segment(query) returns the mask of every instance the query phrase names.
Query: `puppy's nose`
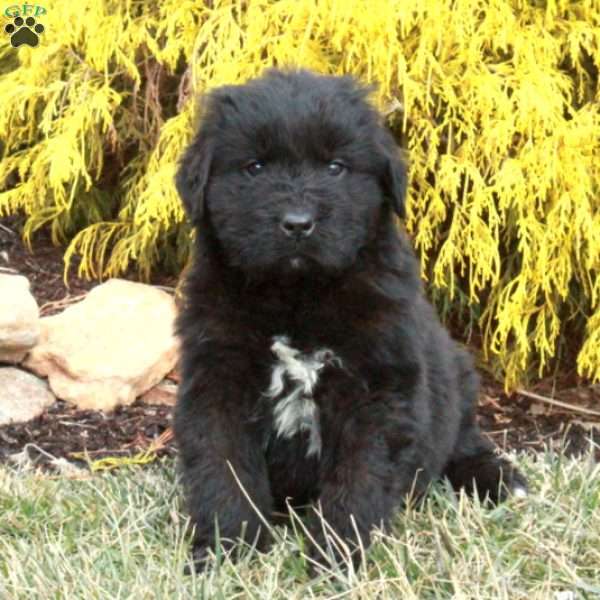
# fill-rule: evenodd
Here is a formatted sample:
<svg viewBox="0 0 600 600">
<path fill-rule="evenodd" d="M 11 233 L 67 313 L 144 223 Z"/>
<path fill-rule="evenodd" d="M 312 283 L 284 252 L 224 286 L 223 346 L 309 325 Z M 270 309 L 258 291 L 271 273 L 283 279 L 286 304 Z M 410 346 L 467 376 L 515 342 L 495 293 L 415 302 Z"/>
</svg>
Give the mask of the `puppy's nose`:
<svg viewBox="0 0 600 600">
<path fill-rule="evenodd" d="M 309 237 L 312 233 L 315 227 L 315 224 L 312 216 L 309 212 L 303 211 L 290 211 L 284 215 L 280 225 L 282 230 L 287 236 L 299 239 Z"/>
</svg>

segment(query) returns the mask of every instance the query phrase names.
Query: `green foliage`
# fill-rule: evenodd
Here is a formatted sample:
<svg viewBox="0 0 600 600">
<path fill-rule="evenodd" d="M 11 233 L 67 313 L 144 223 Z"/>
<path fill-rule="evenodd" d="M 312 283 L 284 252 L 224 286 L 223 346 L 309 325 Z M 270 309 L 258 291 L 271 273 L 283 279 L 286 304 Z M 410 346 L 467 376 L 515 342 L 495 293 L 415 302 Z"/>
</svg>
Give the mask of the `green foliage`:
<svg viewBox="0 0 600 600">
<path fill-rule="evenodd" d="M 220 84 L 244 81 L 272 65 L 297 65 L 331 73 L 352 72 L 364 80 L 381 83 L 374 98 L 409 152 L 411 169 L 408 227 L 421 258 L 423 273 L 438 295 L 476 317 L 485 352 L 491 354 L 512 387 L 534 369 L 541 375 L 569 350 L 581 374 L 600 379 L 600 90 L 600 0 L 312 0 L 190 1 L 82 0 L 76 3 L 56 3 L 42 19 L 46 29 L 39 47 L 14 49 L 4 39 L 0 49 L 0 216 L 20 212 L 26 214 L 25 239 L 47 224 L 56 243 L 69 242 L 65 260 L 80 256 L 80 274 L 92 277 L 119 275 L 134 264 L 144 278 L 158 265 L 182 265 L 187 258 L 189 233 L 173 183 L 176 162 L 193 129 L 196 93 Z"/>
</svg>

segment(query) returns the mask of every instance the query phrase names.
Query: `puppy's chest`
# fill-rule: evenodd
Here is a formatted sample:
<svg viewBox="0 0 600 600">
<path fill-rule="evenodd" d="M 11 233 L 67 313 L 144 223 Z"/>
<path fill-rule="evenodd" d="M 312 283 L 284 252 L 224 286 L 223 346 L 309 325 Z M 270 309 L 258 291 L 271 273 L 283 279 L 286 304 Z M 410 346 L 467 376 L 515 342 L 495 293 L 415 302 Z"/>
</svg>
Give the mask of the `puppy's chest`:
<svg viewBox="0 0 600 600">
<path fill-rule="evenodd" d="M 267 404 L 267 409 L 272 415 L 272 429 L 268 435 L 269 440 L 273 437 L 286 439 L 290 439 L 298 435 L 304 436 L 306 443 L 306 457 L 320 456 L 322 448 L 322 434 L 321 411 L 317 401 L 317 391 L 325 370 L 331 368 L 344 368 L 341 358 L 329 348 L 322 347 L 309 351 L 297 349 L 287 336 L 276 336 L 272 338 L 271 351 L 273 359 L 270 370 L 270 384 L 263 394 Z"/>
</svg>

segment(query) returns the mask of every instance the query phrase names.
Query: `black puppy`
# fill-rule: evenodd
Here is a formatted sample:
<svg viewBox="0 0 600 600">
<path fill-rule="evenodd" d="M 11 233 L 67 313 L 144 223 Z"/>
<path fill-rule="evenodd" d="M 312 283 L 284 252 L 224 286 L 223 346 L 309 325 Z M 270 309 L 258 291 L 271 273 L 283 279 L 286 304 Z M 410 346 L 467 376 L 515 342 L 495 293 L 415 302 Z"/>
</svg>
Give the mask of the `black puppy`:
<svg viewBox="0 0 600 600">
<path fill-rule="evenodd" d="M 189 507 L 196 528 L 194 550 L 197 567 L 202 568 L 208 547 L 214 549 L 216 525 L 222 542 L 230 544 L 241 536 L 262 546 L 268 541 L 240 483 L 265 517 L 285 508 L 286 500 L 298 505 L 319 501 L 324 518 L 342 538 L 367 544 L 371 528 L 387 524 L 408 493 L 421 493 L 434 478 L 447 475 L 452 484 L 498 501 L 510 491 L 525 494 L 526 480 L 482 436 L 474 420 L 479 381 L 467 354 L 452 342 L 423 295 L 416 257 L 395 223 L 394 213 L 403 217 L 407 174 L 393 139 L 366 98 L 369 92 L 349 77 L 320 76 L 304 71 L 285 72 L 274 70 L 244 85 L 220 87 L 204 98 L 202 119 L 196 136 L 184 156 L 175 182 L 196 232 L 196 260 L 185 285 L 186 301 L 177 326 L 182 343 L 182 380 L 174 422 Z"/>
</svg>

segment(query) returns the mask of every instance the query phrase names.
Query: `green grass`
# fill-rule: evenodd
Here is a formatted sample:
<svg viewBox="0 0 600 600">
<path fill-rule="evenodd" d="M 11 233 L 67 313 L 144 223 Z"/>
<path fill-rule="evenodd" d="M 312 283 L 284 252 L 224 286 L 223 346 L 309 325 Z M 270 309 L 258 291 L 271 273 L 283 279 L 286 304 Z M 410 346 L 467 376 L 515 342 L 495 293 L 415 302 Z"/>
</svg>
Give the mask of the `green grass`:
<svg viewBox="0 0 600 600">
<path fill-rule="evenodd" d="M 537 457 L 521 456 L 518 461 L 531 480 L 531 496 L 489 509 L 462 496 L 456 497 L 443 485 L 436 486 L 421 508 L 410 508 L 397 519 L 393 535 L 376 534 L 376 540 L 358 573 L 340 569 L 310 577 L 301 550 L 303 538 L 291 529 L 277 528 L 278 542 L 268 555 L 243 550 L 237 564 L 225 559 L 204 576 L 183 576 L 191 533 L 175 480 L 172 461 L 82 479 L 52 478 L 39 472 L 0 467 L 0 599 L 98 598 L 105 599 L 187 598 L 236 599 L 372 598 L 393 599 L 526 599 L 563 600 L 600 597 L 600 466 L 590 459 L 570 460 L 551 452 Z"/>
</svg>

